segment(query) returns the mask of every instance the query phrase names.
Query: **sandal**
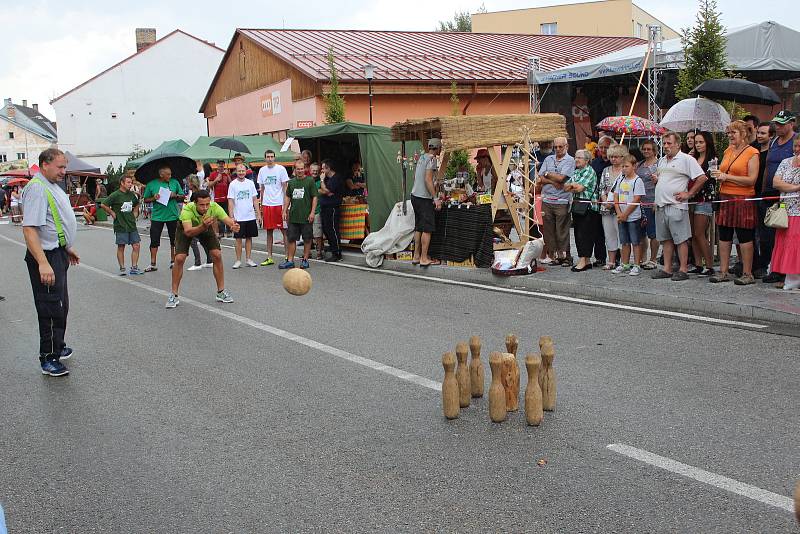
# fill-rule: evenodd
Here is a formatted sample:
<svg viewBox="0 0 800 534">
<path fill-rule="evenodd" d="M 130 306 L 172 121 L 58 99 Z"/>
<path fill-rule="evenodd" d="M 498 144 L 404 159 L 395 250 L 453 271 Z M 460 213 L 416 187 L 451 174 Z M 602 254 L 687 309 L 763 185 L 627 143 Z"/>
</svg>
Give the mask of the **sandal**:
<svg viewBox="0 0 800 534">
<path fill-rule="evenodd" d="M 153 265 L 150 265 L 144 269 L 144 272 L 152 272 L 157 271 L 157 267 Z"/>
<path fill-rule="evenodd" d="M 428 267 L 432 265 L 441 265 L 441 261 L 437 259 L 430 261 L 430 263 L 425 264 L 420 262 L 419 265 L 422 267 Z"/>
<path fill-rule="evenodd" d="M 614 265 L 612 264 L 606 264 L 603 266 L 603 270 L 609 271 L 610 270 L 614 269 Z"/>
<path fill-rule="evenodd" d="M 418 260 L 412 260 L 411 263 L 413 265 L 419 265 L 420 263 L 420 261 Z"/>
</svg>

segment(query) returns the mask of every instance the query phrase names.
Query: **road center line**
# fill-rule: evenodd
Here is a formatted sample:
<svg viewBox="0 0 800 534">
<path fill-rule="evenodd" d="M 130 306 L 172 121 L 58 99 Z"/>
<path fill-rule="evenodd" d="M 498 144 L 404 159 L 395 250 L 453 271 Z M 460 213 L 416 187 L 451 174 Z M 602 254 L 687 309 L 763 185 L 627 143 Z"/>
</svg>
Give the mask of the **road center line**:
<svg viewBox="0 0 800 534">
<path fill-rule="evenodd" d="M 692 466 L 640 449 L 620 443 L 607 445 L 607 448 L 617 453 L 642 462 L 692 479 L 748 498 L 778 508 L 791 512 L 794 511 L 792 499 L 736 480 Z"/>
<path fill-rule="evenodd" d="M 635 313 L 640 313 L 728 326 L 742 327 L 754 329 L 767 329 L 768 325 L 708 317 L 686 313 L 613 303 L 596 300 L 525 290 L 492 286 L 477 283 L 446 279 L 437 277 L 379 269 L 369 267 L 336 262 L 326 264 L 326 265 L 363 271 L 375 274 L 408 278 L 473 288 L 488 291 L 567 302 L 578 304 L 603 307 L 628 311 Z M 253 248 L 254 253 L 265 254 L 267 253 Z M 222 244 L 223 248 L 233 249 L 233 246 Z M 94 227 L 98 229 L 111 230 L 104 227 Z M 166 235 L 161 237 L 166 240 Z"/>
<path fill-rule="evenodd" d="M 348 352 L 284 330 L 254 320 L 228 311 L 221 308 L 224 304 L 213 306 L 181 296 L 180 301 L 212 313 L 276 336 L 320 351 L 336 357 L 412 383 L 421 386 L 437 391 L 441 391 L 441 383 L 364 357 L 353 354 Z M 151 292 L 167 298 L 169 292 L 138 282 L 126 277 L 120 277 L 84 263 L 80 263 L 81 267 L 97 274 L 118 282 L 125 283 Z M 0 238 L 25 248 L 25 244 L 0 234 Z"/>
</svg>

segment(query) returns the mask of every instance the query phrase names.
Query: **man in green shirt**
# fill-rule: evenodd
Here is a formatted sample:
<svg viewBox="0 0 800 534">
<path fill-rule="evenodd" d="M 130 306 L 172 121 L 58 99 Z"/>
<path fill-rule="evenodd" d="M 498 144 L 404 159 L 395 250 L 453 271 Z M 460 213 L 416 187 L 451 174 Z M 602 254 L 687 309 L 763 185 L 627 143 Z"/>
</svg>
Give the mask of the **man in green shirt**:
<svg viewBox="0 0 800 534">
<path fill-rule="evenodd" d="M 290 180 L 287 185 L 283 213 L 285 219 L 288 223 L 287 236 L 287 249 L 286 260 L 279 265 L 280 269 L 295 268 L 294 259 L 298 239 L 302 236 L 303 240 L 303 258 L 300 263 L 301 269 L 308 269 L 311 249 L 311 244 L 313 237 L 313 223 L 318 200 L 318 190 L 313 177 L 309 176 L 303 170 L 296 168 L 295 177 Z M 302 166 L 302 161 L 297 163 Z"/>
<path fill-rule="evenodd" d="M 137 275 L 144 274 L 138 267 L 138 261 L 140 250 L 140 238 L 136 224 L 139 211 L 139 199 L 131 190 L 133 179 L 129 176 L 125 176 L 120 180 L 119 189 L 101 201 L 101 207 L 113 220 L 113 227 L 116 239 L 118 264 L 120 276 L 126 276 L 125 261 L 125 246 L 129 244 L 132 248 L 130 275 Z"/>
<path fill-rule="evenodd" d="M 216 203 L 211 201 L 210 195 L 207 190 L 201 190 L 194 193 L 194 202 L 187 203 L 183 208 L 180 215 L 180 224 L 177 229 L 175 253 L 175 264 L 172 270 L 172 285 L 166 308 L 174 308 L 179 304 L 178 293 L 183 273 L 185 261 L 193 238 L 197 238 L 199 242 L 205 249 L 213 264 L 213 272 L 217 287 L 215 298 L 217 302 L 232 303 L 233 299 L 224 287 L 224 274 L 220 244 L 214 228 L 216 220 L 223 222 L 235 232 L 239 232 L 240 226 Z"/>
<path fill-rule="evenodd" d="M 166 225 L 170 241 L 170 251 L 171 257 L 170 268 L 173 264 L 175 256 L 175 238 L 179 215 L 178 203 L 177 199 L 183 198 L 184 194 L 183 188 L 177 180 L 172 178 L 172 172 L 170 166 L 164 165 L 158 169 L 159 179 L 150 181 L 146 186 L 143 194 L 144 202 L 152 203 L 152 208 L 150 232 L 150 248 L 151 262 L 144 272 L 156 271 L 156 259 L 164 226 Z M 162 188 L 168 190 L 169 194 L 167 204 L 162 204 L 159 200 Z"/>
</svg>

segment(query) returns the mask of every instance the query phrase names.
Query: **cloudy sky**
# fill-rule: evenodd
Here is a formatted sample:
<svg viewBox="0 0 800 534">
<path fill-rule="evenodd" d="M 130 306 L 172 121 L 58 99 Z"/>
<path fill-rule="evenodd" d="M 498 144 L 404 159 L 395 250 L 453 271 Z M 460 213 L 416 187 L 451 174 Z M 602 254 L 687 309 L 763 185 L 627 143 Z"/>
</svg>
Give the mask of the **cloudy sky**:
<svg viewBox="0 0 800 534">
<path fill-rule="evenodd" d="M 28 0 L 3 7 L 4 21 L 14 21 L 15 29 L 6 35 L 0 50 L 0 96 L 19 102 L 23 99 L 40 104 L 40 109 L 53 120 L 56 116 L 47 102 L 135 52 L 134 28 L 139 27 L 156 27 L 158 38 L 177 28 L 226 48 L 236 27 L 410 30 L 434 30 L 439 20 L 450 19 L 455 11 L 476 11 L 482 4 L 490 11 L 566 3 L 562 0 L 403 0 L 339 0 L 335 2 L 310 0 L 304 2 L 191 0 L 119 2 L 104 0 Z M 768 17 L 799 30 L 800 22 L 776 14 L 794 12 L 793 3 L 788 0 L 769 0 L 770 9 L 762 15 L 758 10 L 754 11 L 752 0 L 717 0 L 727 28 L 753 23 L 754 12 L 760 21 Z M 697 0 L 636 0 L 637 5 L 676 29 L 692 25 L 696 11 Z"/>
</svg>

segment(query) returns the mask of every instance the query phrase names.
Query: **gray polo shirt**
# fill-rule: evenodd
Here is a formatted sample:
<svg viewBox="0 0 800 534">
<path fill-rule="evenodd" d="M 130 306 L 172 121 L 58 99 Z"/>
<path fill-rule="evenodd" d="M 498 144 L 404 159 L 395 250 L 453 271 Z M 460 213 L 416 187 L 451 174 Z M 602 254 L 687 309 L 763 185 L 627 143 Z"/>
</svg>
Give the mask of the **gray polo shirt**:
<svg viewBox="0 0 800 534">
<path fill-rule="evenodd" d="M 575 169 L 575 161 L 573 157 L 567 154 L 561 159 L 557 161 L 554 153 L 545 158 L 538 173 L 542 175 L 546 172 L 552 172 L 566 176 L 565 182 L 573 176 Z M 550 204 L 568 204 L 571 200 L 573 196 L 571 192 L 566 192 L 562 189 L 559 189 L 550 184 L 545 184 L 542 189 L 542 202 Z"/>
<path fill-rule="evenodd" d="M 411 194 L 419 198 L 424 198 L 431 199 L 433 198 L 426 186 L 425 179 L 427 169 L 434 171 L 434 175 L 438 168 L 438 159 L 429 153 L 424 153 L 419 159 L 416 166 L 414 183 Z"/>
<path fill-rule="evenodd" d="M 77 229 L 77 221 L 68 196 L 58 185 L 47 180 L 41 173 L 37 173 L 35 178 L 39 178 L 44 185 L 31 181 L 23 190 L 21 201 L 23 212 L 23 226 L 37 227 L 41 244 L 44 250 L 52 250 L 58 248 L 58 238 L 53 217 L 50 209 L 46 190 L 50 191 L 54 199 L 62 224 L 68 248 L 74 243 Z"/>
</svg>

